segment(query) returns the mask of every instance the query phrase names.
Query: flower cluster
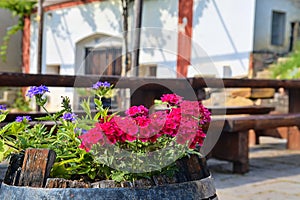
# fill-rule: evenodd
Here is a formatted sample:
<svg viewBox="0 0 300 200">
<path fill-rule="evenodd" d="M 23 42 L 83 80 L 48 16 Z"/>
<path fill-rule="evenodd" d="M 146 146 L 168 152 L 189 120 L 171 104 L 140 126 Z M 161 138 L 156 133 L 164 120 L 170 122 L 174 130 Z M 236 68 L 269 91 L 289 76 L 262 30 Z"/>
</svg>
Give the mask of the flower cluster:
<svg viewBox="0 0 300 200">
<path fill-rule="evenodd" d="M 39 86 L 34 86 L 30 87 L 30 89 L 28 91 L 27 96 L 29 96 L 31 98 L 35 96 L 41 96 L 47 92 L 50 92 L 48 88 L 49 87 L 47 87 L 43 85 Z"/>
<path fill-rule="evenodd" d="M 85 151 L 78 148 L 80 141 L 78 138 L 79 133 L 76 132 L 78 121 L 77 123 L 78 117 L 72 111 L 69 97 L 62 97 L 61 109 L 54 113 L 49 113 L 46 108 L 47 100 L 46 93 L 50 92 L 47 86 L 42 85 L 30 87 L 26 95 L 30 98 L 34 98 L 37 105 L 38 105 L 45 111 L 45 115 L 34 119 L 30 115 L 17 116 L 13 122 L 7 123 L 2 127 L 0 129 L 0 161 L 13 153 L 21 153 L 28 148 L 45 148 L 53 150 L 56 152 L 56 159 L 51 174 L 54 177 L 70 178 L 79 174 L 85 174 L 90 177 L 95 176 L 93 170 L 96 168 L 94 162 L 90 163 L 91 155 Z M 4 105 L 0 105 L 0 122 L 3 122 L 6 118 L 9 112 Z"/>
<path fill-rule="evenodd" d="M 162 102 L 167 102 L 168 104 L 173 106 L 178 105 L 181 103 L 183 98 L 175 94 L 164 94 L 161 98 Z"/>
<path fill-rule="evenodd" d="M 62 119 L 63 119 L 67 121 L 71 121 L 72 122 L 76 120 L 77 115 L 73 113 L 69 112 L 67 112 L 63 114 Z"/>
<path fill-rule="evenodd" d="M 175 94 L 166 94 L 161 97 L 162 102 L 167 102 L 169 109 L 162 111 L 157 111 L 149 115 L 149 110 L 143 106 L 134 106 L 130 108 L 125 112 L 127 116 L 123 117 L 117 116 L 113 116 L 110 120 L 105 122 L 101 121 L 97 122 L 94 128 L 79 137 L 82 141 L 80 147 L 88 151 L 93 147 L 91 146 L 98 143 L 101 144 L 120 144 L 128 142 L 132 142 L 138 140 L 142 142 L 149 142 L 153 144 L 157 142 L 158 138 L 167 137 L 176 138 L 177 143 L 184 145 L 187 143 L 192 150 L 197 145 L 202 146 L 204 139 L 206 135 L 201 127 L 210 121 L 210 112 L 199 102 L 189 101 L 185 101 L 179 96 Z"/>
<path fill-rule="evenodd" d="M 111 86 L 110 83 L 106 82 L 107 81 L 103 82 L 98 81 L 97 83 L 93 84 L 93 87 L 92 88 L 96 90 L 100 88 L 109 88 Z"/>
<path fill-rule="evenodd" d="M 17 116 L 15 120 L 17 122 L 30 121 L 32 120 L 30 116 Z"/>
<path fill-rule="evenodd" d="M 7 110 L 7 109 L 6 105 L 0 105 L 0 112 L 3 111 Z"/>
</svg>

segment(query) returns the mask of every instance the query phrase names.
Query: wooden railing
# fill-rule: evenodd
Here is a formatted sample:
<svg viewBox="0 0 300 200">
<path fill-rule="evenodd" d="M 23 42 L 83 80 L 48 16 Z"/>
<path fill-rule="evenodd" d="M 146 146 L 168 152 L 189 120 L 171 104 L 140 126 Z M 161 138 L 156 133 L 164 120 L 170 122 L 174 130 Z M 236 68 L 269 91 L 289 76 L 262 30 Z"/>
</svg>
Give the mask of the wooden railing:
<svg viewBox="0 0 300 200">
<path fill-rule="evenodd" d="M 79 76 L 57 75 L 26 74 L 19 73 L 0 73 L 0 87 L 14 87 L 37 86 L 42 84 L 47 86 L 62 87 L 91 87 L 92 84 L 100 80 L 109 82 L 116 85 L 119 88 L 129 88 L 134 91 L 131 96 L 131 105 L 143 104 L 149 106 L 152 104 L 154 99 L 159 97 L 163 93 L 169 92 L 171 91 L 180 94 L 186 94 L 188 88 L 192 88 L 197 96 L 201 96 L 202 89 L 207 87 L 212 88 L 272 88 L 276 89 L 280 88 L 284 88 L 289 97 L 289 112 L 292 113 L 300 112 L 300 80 L 279 80 L 257 79 L 229 79 L 207 78 L 175 78 L 171 79 L 167 78 L 144 78 L 130 77 L 108 76 L 97 76 L 89 75 Z"/>
</svg>

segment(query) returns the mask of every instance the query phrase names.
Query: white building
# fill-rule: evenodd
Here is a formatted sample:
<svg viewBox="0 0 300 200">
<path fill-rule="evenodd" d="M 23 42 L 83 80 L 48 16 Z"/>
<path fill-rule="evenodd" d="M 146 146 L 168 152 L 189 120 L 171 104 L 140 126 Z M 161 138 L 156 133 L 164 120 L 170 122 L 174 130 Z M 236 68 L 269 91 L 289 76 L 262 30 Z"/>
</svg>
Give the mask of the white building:
<svg viewBox="0 0 300 200">
<path fill-rule="evenodd" d="M 259 71 L 260 69 L 264 68 L 266 64 L 275 61 L 277 56 L 283 55 L 291 51 L 294 47 L 297 40 L 299 40 L 300 32 L 299 28 L 300 16 L 300 1 L 296 0 L 256 0 L 255 15 L 254 38 L 253 40 L 254 42 L 253 50 L 254 54 L 254 60 L 253 67 L 255 71 Z"/>
<path fill-rule="evenodd" d="M 250 72 L 256 71 L 267 63 L 274 54 L 283 53 L 289 51 L 294 43 L 291 39 L 296 40 L 295 33 L 291 38 L 291 32 L 296 33 L 298 29 L 298 22 L 300 18 L 299 3 L 295 0 L 249 0 L 245 1 L 233 0 L 143 0 L 139 76 L 171 77 L 190 76 L 241 77 L 248 77 Z M 68 75 L 87 74 L 124 74 L 125 70 L 121 63 L 124 56 L 123 24 L 121 0 L 104 0 L 72 1 L 64 0 L 58 1 L 45 0 L 44 9 L 44 17 L 42 67 L 42 73 L 52 73 Z M 31 35 L 27 42 L 30 46 L 30 55 L 25 64 L 26 72 L 37 73 L 37 59 L 38 25 L 36 19 L 36 13 L 31 15 L 30 27 L 23 31 Z M 132 52 L 133 45 L 131 41 L 134 34 L 134 16 L 133 1 L 129 3 L 129 51 Z M 65 90 L 61 89 L 61 93 L 65 94 Z M 60 96 L 58 91 L 55 96 Z"/>
<path fill-rule="evenodd" d="M 187 0 L 183 1 L 169 0 L 144 0 L 143 8 L 140 61 L 141 66 L 151 66 L 144 70 L 140 70 L 141 75 L 154 75 L 160 77 L 176 77 L 176 69 L 182 68 L 189 68 L 187 73 L 178 72 L 184 76 L 198 74 L 223 77 L 223 68 L 229 69 L 231 76 L 248 76 L 249 56 L 253 49 L 253 45 L 255 0 L 242 1 L 234 0 Z M 106 62 L 109 62 L 111 58 L 116 58 L 122 54 L 122 35 L 123 29 L 121 0 L 103 1 L 90 0 L 85 3 L 77 1 L 55 1 L 55 3 L 46 0 L 44 18 L 42 73 L 55 72 L 62 74 L 95 73 L 102 73 L 101 69 L 87 69 L 90 61 L 94 59 L 94 62 L 102 62 L 106 56 Z M 28 72 L 37 73 L 37 24 L 35 15 L 32 15 L 30 33 L 30 62 Z M 94 51 L 93 59 L 83 63 L 88 52 L 95 47 L 99 47 L 99 51 Z M 133 27 L 133 3 L 131 1 L 129 13 L 129 27 Z M 182 34 L 187 35 L 185 41 L 181 40 Z M 121 70 L 113 68 L 109 73 Z M 185 57 L 182 62 L 178 56 Z M 107 66 L 108 63 L 101 63 Z"/>
</svg>

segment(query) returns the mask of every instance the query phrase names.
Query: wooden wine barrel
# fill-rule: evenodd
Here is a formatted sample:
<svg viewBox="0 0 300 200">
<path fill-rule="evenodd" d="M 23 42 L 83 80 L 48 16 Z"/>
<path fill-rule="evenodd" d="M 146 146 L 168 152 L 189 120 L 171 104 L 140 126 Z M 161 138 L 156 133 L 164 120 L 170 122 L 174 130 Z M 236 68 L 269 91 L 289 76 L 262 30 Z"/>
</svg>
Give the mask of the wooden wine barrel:
<svg viewBox="0 0 300 200">
<path fill-rule="evenodd" d="M 179 168 L 178 173 L 170 180 L 161 175 L 152 178 L 152 184 L 144 180 L 133 182 L 124 186 L 124 184 L 120 186 L 113 181 L 106 180 L 86 185 L 81 182 L 69 180 L 52 178 L 39 179 L 40 175 L 48 174 L 42 170 L 48 168 L 48 163 L 42 163 L 46 158 L 40 158 L 44 155 L 51 157 L 52 152 L 44 149 L 27 149 L 23 159 L 15 159 L 18 163 L 24 159 L 22 169 L 19 173 L 19 180 L 16 181 L 14 176 L 7 174 L 0 188 L 0 194 L 1 200 L 17 200 L 21 199 L 28 200 L 48 200 L 73 199 L 86 200 L 95 199 L 104 200 L 108 199 L 113 200 L 126 199 L 130 200 L 135 199 L 144 199 L 159 200 L 163 199 L 186 200 L 217 199 L 216 191 L 213 180 L 206 165 L 206 159 L 193 155 L 177 160 L 176 163 Z M 39 159 L 37 170 L 32 158 Z M 12 172 L 11 166 L 9 166 L 8 172 Z M 29 163 L 25 162 L 30 159 Z M 7 182 L 11 180 L 11 184 Z M 39 174 L 35 174 L 37 171 Z"/>
<path fill-rule="evenodd" d="M 2 183 L 0 190 L 0 195 L 2 200 L 17 200 L 21 199 L 26 200 L 38 200 L 42 199 L 44 200 L 53 199 L 57 200 L 64 199 L 79 199 L 81 200 L 86 199 L 90 200 L 95 199 L 104 200 L 111 199 L 109 200 L 118 199 L 128 200 L 137 199 L 149 199 L 153 200 L 170 199 L 182 200 L 217 199 L 216 192 L 213 182 L 212 176 L 210 176 L 204 179 L 175 184 L 171 184 L 146 188 L 50 188 L 52 189 L 44 188 L 39 188 L 19 186 L 12 186 Z"/>
</svg>

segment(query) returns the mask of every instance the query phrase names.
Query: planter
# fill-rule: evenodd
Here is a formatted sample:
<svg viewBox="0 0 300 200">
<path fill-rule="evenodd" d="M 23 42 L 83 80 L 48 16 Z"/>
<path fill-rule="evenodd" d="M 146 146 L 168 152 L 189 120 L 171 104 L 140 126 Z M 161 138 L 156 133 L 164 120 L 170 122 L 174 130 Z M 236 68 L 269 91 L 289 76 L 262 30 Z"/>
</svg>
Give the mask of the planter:
<svg viewBox="0 0 300 200">
<path fill-rule="evenodd" d="M 186 200 L 193 199 L 217 199 L 216 194 L 215 188 L 213 183 L 213 179 L 209 175 L 207 178 L 195 181 L 191 181 L 182 183 L 157 186 L 145 188 L 51 188 L 53 189 L 26 187 L 12 186 L 2 183 L 0 190 L 1 199 L 6 200 L 18 200 L 22 197 L 23 200 L 28 200 L 53 199 L 57 200 L 62 199 L 78 199 L 82 200 L 89 199 L 97 199 L 101 200 L 114 199 L 126 199 L 130 200 L 135 199 L 149 199 L 153 200 L 170 199 L 175 199 L 177 200 L 182 199 Z"/>
<path fill-rule="evenodd" d="M 47 169 L 44 173 L 43 167 L 46 169 L 50 167 L 45 163 L 45 165 L 39 163 L 37 169 L 33 164 L 32 158 L 40 157 L 44 155 L 49 158 L 51 155 L 51 151 L 43 149 L 39 150 L 33 149 L 26 150 L 22 170 L 17 173 L 20 180 L 14 181 L 11 185 L 4 181 L 1 185 L 0 190 L 1 199 L 6 200 L 13 200 L 26 199 L 30 200 L 51 199 L 55 200 L 64 199 L 78 199 L 82 200 L 89 199 L 131 199 L 149 199 L 153 200 L 170 199 L 181 199 L 185 200 L 202 199 L 217 199 L 216 191 L 214 185 L 213 180 L 207 168 L 205 158 L 200 158 L 195 155 L 181 159 L 175 162 L 179 168 L 179 172 L 174 177 L 169 180 L 165 177 L 161 175 L 152 178 L 152 184 L 144 180 L 138 181 L 128 184 L 117 184 L 113 181 L 101 181 L 96 183 L 88 184 L 88 188 L 77 188 L 80 187 L 87 187 L 82 185 L 78 185 L 76 181 L 60 179 L 47 179 Z M 45 179 L 39 179 L 35 173 L 37 171 L 43 177 L 45 174 Z M 11 171 L 12 162 L 7 172 Z M 50 186 L 59 188 L 44 188 Z M 40 160 L 45 160 L 45 158 L 37 158 Z M 33 157 L 28 153 L 34 153 Z M 12 178 L 6 174 L 7 177 Z"/>
</svg>

